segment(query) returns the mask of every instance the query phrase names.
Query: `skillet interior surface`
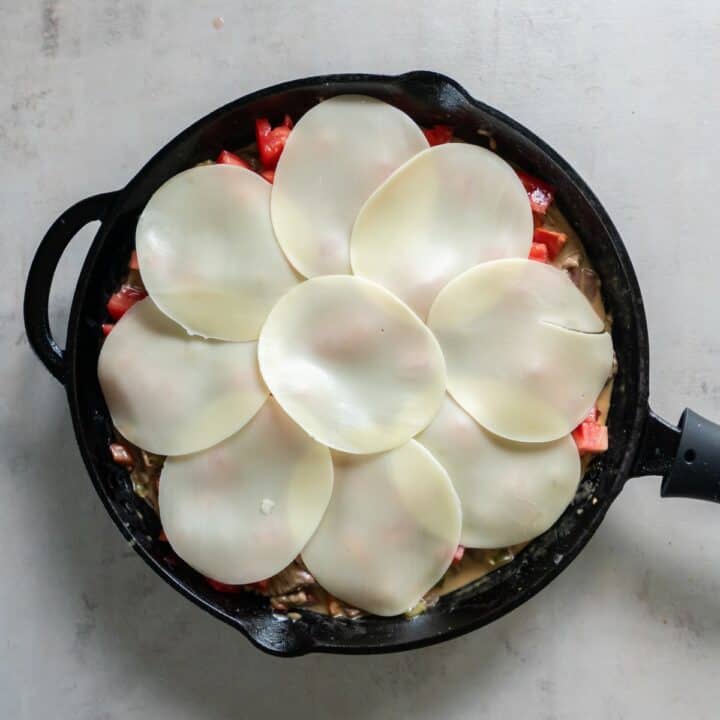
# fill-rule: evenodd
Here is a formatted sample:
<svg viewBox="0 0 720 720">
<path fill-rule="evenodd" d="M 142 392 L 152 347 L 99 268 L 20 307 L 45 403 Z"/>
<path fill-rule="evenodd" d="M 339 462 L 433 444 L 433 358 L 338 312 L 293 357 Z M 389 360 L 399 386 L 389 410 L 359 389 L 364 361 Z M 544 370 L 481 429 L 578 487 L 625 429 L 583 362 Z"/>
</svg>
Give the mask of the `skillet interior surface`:
<svg viewBox="0 0 720 720">
<path fill-rule="evenodd" d="M 278 655 L 296 655 L 311 651 L 355 653 L 396 651 L 431 644 L 473 630 L 505 614 L 535 594 L 563 570 L 589 540 L 632 469 L 647 414 L 648 378 L 647 332 L 640 293 L 628 256 L 610 219 L 588 187 L 552 149 L 513 120 L 475 100 L 451 79 L 434 73 L 418 72 L 395 77 L 360 75 L 326 76 L 295 81 L 263 90 L 229 104 L 193 125 L 164 147 L 114 199 L 87 256 L 75 294 L 69 324 L 65 358 L 67 391 L 77 439 L 92 481 L 113 520 L 137 552 L 161 577 L 204 609 L 245 633 L 259 648 Z M 253 140 L 254 118 L 265 115 L 277 121 L 286 111 L 296 118 L 320 100 L 340 93 L 360 93 L 374 96 L 400 107 L 422 125 L 449 123 L 461 139 L 486 146 L 491 133 L 500 156 L 555 185 L 560 209 L 578 233 L 601 280 L 604 302 L 613 319 L 613 337 L 619 367 L 614 386 L 609 420 L 610 450 L 592 464 L 573 503 L 551 529 L 526 547 L 512 563 L 441 599 L 438 605 L 414 619 L 370 617 L 352 621 L 304 612 L 297 622 L 271 613 L 264 600 L 249 594 L 223 594 L 216 591 L 157 540 L 160 527 L 154 512 L 133 493 L 127 472 L 112 463 L 107 448 L 113 429 L 97 380 L 96 365 L 101 342 L 100 324 L 105 321 L 105 303 L 122 278 L 133 245 L 136 219 L 152 193 L 171 176 L 215 155 L 224 147 L 239 147 Z"/>
</svg>

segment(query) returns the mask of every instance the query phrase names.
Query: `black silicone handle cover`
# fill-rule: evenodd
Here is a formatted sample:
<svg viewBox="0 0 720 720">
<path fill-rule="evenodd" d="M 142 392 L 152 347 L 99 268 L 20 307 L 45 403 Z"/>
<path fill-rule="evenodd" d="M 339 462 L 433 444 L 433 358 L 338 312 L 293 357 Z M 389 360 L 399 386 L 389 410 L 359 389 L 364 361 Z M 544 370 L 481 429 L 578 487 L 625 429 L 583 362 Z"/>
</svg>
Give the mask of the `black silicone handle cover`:
<svg viewBox="0 0 720 720">
<path fill-rule="evenodd" d="M 685 497 L 720 502 L 720 426 L 704 418 L 691 410 L 686 409 L 682 416 L 679 424 L 681 432 L 677 451 L 671 469 L 664 475 L 661 487 L 661 496 L 666 497 Z"/>
</svg>

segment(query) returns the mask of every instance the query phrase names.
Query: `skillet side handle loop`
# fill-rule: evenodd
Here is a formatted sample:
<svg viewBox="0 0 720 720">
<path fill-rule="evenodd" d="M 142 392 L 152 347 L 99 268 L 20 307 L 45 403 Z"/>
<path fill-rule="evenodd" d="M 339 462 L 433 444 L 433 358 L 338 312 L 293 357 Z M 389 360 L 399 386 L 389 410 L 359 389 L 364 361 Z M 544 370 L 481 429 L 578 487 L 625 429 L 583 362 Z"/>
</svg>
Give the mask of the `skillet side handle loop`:
<svg viewBox="0 0 720 720">
<path fill-rule="evenodd" d="M 681 497 L 720 502 L 720 426 L 704 418 L 691 410 L 686 409 L 681 417 L 679 443 L 672 465 L 663 478 L 661 488 L 661 497 Z"/>
<path fill-rule="evenodd" d="M 26 332 L 31 346 L 50 373 L 63 384 L 65 380 L 64 352 L 53 337 L 49 324 L 49 297 L 52 280 L 59 261 L 68 244 L 81 228 L 91 221 L 103 220 L 116 194 L 112 192 L 96 195 L 82 200 L 61 214 L 46 233 L 34 257 L 28 275 L 24 299 L 24 318 Z"/>
</svg>

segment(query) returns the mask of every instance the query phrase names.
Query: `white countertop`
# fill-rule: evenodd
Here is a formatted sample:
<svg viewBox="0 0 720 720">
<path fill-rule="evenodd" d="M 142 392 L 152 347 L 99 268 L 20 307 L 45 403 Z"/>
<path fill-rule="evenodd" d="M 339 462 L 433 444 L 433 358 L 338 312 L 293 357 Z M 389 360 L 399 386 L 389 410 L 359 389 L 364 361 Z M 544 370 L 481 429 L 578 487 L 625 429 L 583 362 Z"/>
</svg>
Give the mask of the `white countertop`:
<svg viewBox="0 0 720 720">
<path fill-rule="evenodd" d="M 716 138 L 720 120 L 720 5 L 714 0 L 614 0 L 567 3 L 367 0 L 228 2 L 6 0 L 0 4 L 0 242 L 6 279 L 0 286 L 0 523 L 4 540 L 0 563 L 0 717 L 15 720 L 58 718 L 71 720 L 237 718 L 521 718 L 605 720 L 620 718 L 717 719 L 720 699 L 720 507 L 688 500 L 660 500 L 657 478 L 631 481 L 584 552 L 560 578 L 525 606 L 485 629 L 446 644 L 406 654 L 375 657 L 312 656 L 292 661 L 271 658 L 173 592 L 139 560 L 114 528 L 90 485 L 75 445 L 62 389 L 31 354 L 21 326 L 21 299 L 28 265 L 41 236 L 60 211 L 84 196 L 122 186 L 157 148 L 205 112 L 251 90 L 290 78 L 334 71 L 398 72 L 423 68 L 447 72 L 474 94 L 528 125 L 570 161 L 597 192 L 625 239 L 644 291 L 651 337 L 651 395 L 655 409 L 676 421 L 686 404 L 715 420 L 720 418 L 720 145 Z M 86 229 L 61 264 L 54 319 L 60 338 L 75 278 L 91 234 Z"/>
</svg>

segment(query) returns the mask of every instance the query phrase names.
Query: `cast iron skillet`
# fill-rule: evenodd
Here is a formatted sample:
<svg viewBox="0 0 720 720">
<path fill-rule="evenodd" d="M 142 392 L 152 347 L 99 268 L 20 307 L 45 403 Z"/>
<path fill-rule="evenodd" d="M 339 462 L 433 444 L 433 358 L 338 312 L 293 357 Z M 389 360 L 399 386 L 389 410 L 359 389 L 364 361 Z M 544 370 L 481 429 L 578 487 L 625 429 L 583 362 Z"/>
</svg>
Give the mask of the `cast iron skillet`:
<svg viewBox="0 0 720 720">
<path fill-rule="evenodd" d="M 271 87 L 232 102 L 189 127 L 161 150 L 122 190 L 88 197 L 61 214 L 44 237 L 29 271 L 24 304 L 25 324 L 30 343 L 49 371 L 65 385 L 78 445 L 95 488 L 118 529 L 159 576 L 199 606 L 244 633 L 259 649 L 289 657 L 309 652 L 366 653 L 407 650 L 455 637 L 491 622 L 525 602 L 565 569 L 594 533 L 614 499 L 630 476 L 663 475 L 661 494 L 720 501 L 720 427 L 686 410 L 677 429 L 654 415 L 648 405 L 648 337 L 641 295 L 627 251 L 603 207 L 580 177 L 555 151 L 517 122 L 473 98 L 452 79 L 430 72 L 414 72 L 396 77 L 369 75 L 334 75 L 308 78 Z M 136 219 L 152 193 L 171 176 L 217 154 L 221 148 L 242 146 L 253 139 L 254 118 L 262 115 L 279 120 L 286 111 L 296 119 L 320 99 L 343 93 L 364 93 L 395 104 L 422 125 L 450 123 L 462 140 L 485 145 L 491 133 L 501 156 L 557 187 L 557 203 L 584 243 L 591 260 L 600 275 L 606 307 L 613 317 L 613 339 L 619 363 L 609 418 L 610 450 L 592 464 L 572 505 L 549 531 L 531 543 L 513 563 L 442 599 L 438 605 L 415 619 L 371 617 L 354 621 L 328 618 L 307 611 L 295 622 L 271 613 L 264 600 L 246 593 L 230 595 L 217 592 L 158 541 L 158 518 L 132 491 L 127 473 L 110 460 L 111 422 L 98 385 L 96 368 L 107 299 L 121 280 L 133 247 Z M 48 300 L 51 281 L 62 252 L 79 229 L 94 219 L 102 222 L 81 270 L 72 305 L 64 351 L 49 333 Z"/>
</svg>

